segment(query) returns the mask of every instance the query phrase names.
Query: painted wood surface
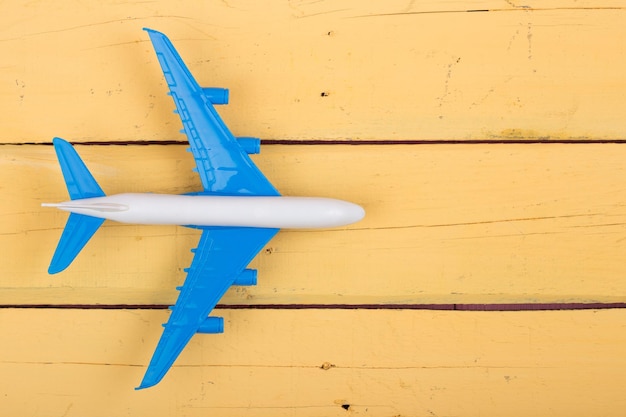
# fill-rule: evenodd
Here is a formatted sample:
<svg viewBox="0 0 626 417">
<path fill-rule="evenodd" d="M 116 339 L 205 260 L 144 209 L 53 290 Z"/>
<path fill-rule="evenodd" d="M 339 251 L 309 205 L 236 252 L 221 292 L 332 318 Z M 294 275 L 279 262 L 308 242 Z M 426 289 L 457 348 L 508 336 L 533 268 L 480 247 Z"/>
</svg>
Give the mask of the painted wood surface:
<svg viewBox="0 0 626 417">
<path fill-rule="evenodd" d="M 626 303 L 624 193 L 626 74 L 626 10 L 619 1 L 495 1 L 378 2 L 338 1 L 110 2 L 64 0 L 52 2 L 5 2 L 0 5 L 0 196 L 0 405 L 3 415 L 48 416 L 152 415 L 156 416 L 481 415 L 622 416 L 626 370 L 625 309 L 543 311 L 440 311 L 415 309 L 417 305 L 484 305 L 489 310 L 511 302 L 530 309 L 551 303 L 553 308 L 571 308 L 574 303 Z M 260 274 L 258 287 L 229 290 L 217 312 L 226 318 L 226 334 L 194 338 L 163 383 L 150 390 L 135 392 L 168 315 L 161 305 L 172 303 L 198 234 L 190 229 L 106 224 L 67 272 L 51 278 L 45 272 L 66 217 L 39 204 L 67 198 L 50 142 L 53 135 L 92 145 L 77 148 L 107 192 L 148 191 L 174 193 L 198 190 L 199 184 L 178 133 L 180 126 L 143 26 L 167 32 L 201 84 L 231 88 L 231 105 L 217 109 L 236 135 L 258 135 L 268 143 L 254 160 L 284 194 L 329 196 L 361 203 L 368 212 L 364 222 L 338 230 L 281 232 L 253 262 Z M 144 142 L 145 146 L 95 144 Z"/>
<path fill-rule="evenodd" d="M 48 142 L 53 134 L 75 141 L 164 140 L 176 138 L 179 125 L 171 101 L 165 97 L 166 87 L 148 38 L 141 28 L 147 26 L 167 32 L 201 83 L 231 88 L 231 105 L 222 109 L 236 135 L 258 135 L 265 139 L 377 140 L 558 139 L 623 139 L 626 135 L 623 121 L 626 107 L 626 39 L 625 10 L 621 1 L 507 1 L 365 2 L 346 0 L 328 2 L 284 1 L 170 2 L 110 2 L 69 0 L 58 2 L 6 2 L 0 6 L 0 84 L 4 86 L 0 109 L 4 142 Z"/>
<path fill-rule="evenodd" d="M 623 388 L 626 383 L 625 334 L 626 310 L 534 312 L 475 312 L 320 310 L 279 311 L 273 310 L 222 310 L 228 330 L 222 336 L 196 336 L 166 378 L 158 387 L 140 392 L 134 391 L 161 331 L 160 323 L 168 317 L 165 311 L 125 310 L 72 310 L 0 309 L 0 331 L 12 337 L 0 344 L 0 408 L 9 415 L 49 416 L 54 415 L 77 416 L 145 415 L 158 416 L 321 416 L 370 415 L 374 416 L 541 415 L 621 416 L 626 405 Z"/>
<path fill-rule="evenodd" d="M 255 158 L 259 166 L 285 195 L 329 196 L 356 202 L 367 208 L 366 220 L 348 227 L 322 231 L 281 231 L 252 264 L 259 269 L 260 286 L 231 290 L 222 301 L 227 304 L 497 303 L 562 302 L 626 302 L 624 203 L 623 181 L 626 147 L 619 145 L 516 145 L 268 146 Z M 47 266 L 66 220 L 66 214 L 39 204 L 67 199 L 53 149 L 48 146 L 4 146 L 0 148 L 1 180 L 4 185 L 0 242 L 6 253 L 0 260 L 2 296 L 14 304 L 171 304 L 177 294 L 173 289 L 183 278 L 199 235 L 195 230 L 171 226 L 141 226 L 107 223 L 66 272 L 48 277 Z M 82 146 L 78 148 L 106 192 L 149 192 L 181 193 L 200 189 L 199 181 L 191 170 L 193 163 L 184 146 Z"/>
</svg>

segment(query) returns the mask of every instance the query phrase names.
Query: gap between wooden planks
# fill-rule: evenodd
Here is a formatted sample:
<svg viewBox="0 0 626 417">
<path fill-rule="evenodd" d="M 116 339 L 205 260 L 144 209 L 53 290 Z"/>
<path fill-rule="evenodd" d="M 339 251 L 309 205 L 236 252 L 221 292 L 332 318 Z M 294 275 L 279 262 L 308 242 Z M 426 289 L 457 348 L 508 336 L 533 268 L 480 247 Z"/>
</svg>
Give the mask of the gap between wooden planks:
<svg viewBox="0 0 626 417">
<path fill-rule="evenodd" d="M 368 217 L 361 223 L 347 228 L 324 231 L 282 231 L 252 263 L 260 272 L 260 286 L 230 290 L 222 301 L 226 305 L 294 305 L 554 304 L 624 303 L 626 290 L 623 256 L 626 241 L 623 176 L 626 147 L 620 144 L 512 144 L 348 146 L 267 146 L 254 160 L 284 194 L 329 196 L 354 201 L 366 207 Z M 39 207 L 41 202 L 65 200 L 66 193 L 53 151 L 50 146 L 0 146 L 0 159 L 4 201 L 0 214 L 0 242 L 6 254 L 1 259 L 0 293 L 8 305 L 170 305 L 177 295 L 173 288 L 182 281 L 198 232 L 176 227 L 147 227 L 107 224 L 66 272 L 52 277 L 45 272 L 65 220 L 64 213 Z M 77 146 L 81 154 L 107 192 L 149 191 L 173 193 L 199 190 L 199 180 L 191 170 L 193 162 L 182 146 Z"/>
<path fill-rule="evenodd" d="M 445 311 L 491 311 L 495 312 L 534 311 L 577 310 L 601 310 L 626 308 L 626 303 L 525 303 L 515 304 L 242 304 L 238 305 L 232 304 L 217 304 L 215 310 L 237 310 L 241 309 L 252 310 L 383 310 L 422 310 Z M 170 305 L 122 304 L 113 305 L 97 304 L 35 304 L 31 305 L 25 304 L 15 304 L 1 303 L 0 309 L 48 309 L 52 308 L 59 309 L 82 310 L 125 310 L 130 309 L 153 310 L 163 310 L 168 309 Z"/>
<path fill-rule="evenodd" d="M 0 406 L 6 414 L 37 416 L 59 415 L 96 417 L 125 414 L 160 416 L 248 415 L 261 416 L 341 416 L 350 413 L 377 416 L 404 415 L 448 415 L 521 416 L 549 414 L 556 416 L 621 416 L 626 405 L 622 387 L 626 384 L 625 335 L 626 310 L 514 312 L 474 312 L 387 310 L 220 310 L 226 321 L 226 333 L 216 336 L 196 335 L 160 385 L 138 393 L 132 389 L 140 380 L 162 330 L 160 323 L 167 319 L 166 311 L 120 310 L 1 309 L 0 330 L 6 336 L 0 346 Z"/>
</svg>

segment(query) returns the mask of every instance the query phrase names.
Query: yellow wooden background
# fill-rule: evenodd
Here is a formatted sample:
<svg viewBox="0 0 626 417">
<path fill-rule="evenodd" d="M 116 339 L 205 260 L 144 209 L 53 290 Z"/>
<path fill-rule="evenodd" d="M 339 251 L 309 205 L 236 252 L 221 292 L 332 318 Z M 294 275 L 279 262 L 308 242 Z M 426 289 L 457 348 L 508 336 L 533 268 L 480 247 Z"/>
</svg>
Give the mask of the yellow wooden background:
<svg viewBox="0 0 626 417">
<path fill-rule="evenodd" d="M 52 2 L 5 2 L 0 5 L 0 305 L 0 403 L 3 416 L 335 416 L 352 415 L 390 416 L 622 416 L 626 407 L 626 309 L 539 311 L 446 311 L 410 309 L 418 304 L 626 303 L 626 70 L 626 10 L 619 1 L 355 1 L 98 2 L 65 0 Z M 278 144 L 266 145 L 254 160 L 283 194 L 332 196 L 364 205 L 367 219 L 351 227 L 322 231 L 282 231 L 252 263 L 260 270 L 258 287 L 230 290 L 222 301 L 227 330 L 223 335 L 195 337 L 161 384 L 147 391 L 135 392 L 169 313 L 149 306 L 173 303 L 198 234 L 190 229 L 106 224 L 66 273 L 49 277 L 45 271 L 65 221 L 64 214 L 39 205 L 66 199 L 65 188 L 50 142 L 57 135 L 79 144 L 77 148 L 105 191 L 188 192 L 199 188 L 190 157 L 176 141 L 184 140 L 148 37 L 140 28 L 148 26 L 167 33 L 201 84 L 231 88 L 231 105 L 218 109 L 236 135 L 255 135 Z M 279 306 L 310 306 L 295 311 Z"/>
</svg>

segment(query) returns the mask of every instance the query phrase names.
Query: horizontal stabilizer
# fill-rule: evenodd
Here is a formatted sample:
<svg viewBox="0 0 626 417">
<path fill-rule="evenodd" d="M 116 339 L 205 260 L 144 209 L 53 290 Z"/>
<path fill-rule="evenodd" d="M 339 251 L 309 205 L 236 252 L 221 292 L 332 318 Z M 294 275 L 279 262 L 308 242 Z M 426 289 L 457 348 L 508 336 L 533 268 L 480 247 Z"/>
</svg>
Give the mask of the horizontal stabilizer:
<svg viewBox="0 0 626 417">
<path fill-rule="evenodd" d="M 104 219 L 92 217 L 74 213 L 71 212 L 49 267 L 48 273 L 53 274 L 60 272 L 67 268 L 101 225 L 104 221 Z"/>
<path fill-rule="evenodd" d="M 89 171 L 86 166 L 70 143 L 60 138 L 54 138 L 53 143 L 61 168 L 71 200 L 105 196 L 105 194 Z"/>
<path fill-rule="evenodd" d="M 66 224 L 48 270 L 51 275 L 62 271 L 67 268 L 105 220 L 71 212 Z M 97 183 L 78 154 L 69 142 L 59 138 L 54 138 L 53 143 L 71 200 L 106 196 L 104 192 Z M 70 203 L 48 204 L 42 205 L 69 209 L 81 204 L 79 201 Z M 101 205 L 93 209 L 108 210 L 118 208 Z"/>
</svg>

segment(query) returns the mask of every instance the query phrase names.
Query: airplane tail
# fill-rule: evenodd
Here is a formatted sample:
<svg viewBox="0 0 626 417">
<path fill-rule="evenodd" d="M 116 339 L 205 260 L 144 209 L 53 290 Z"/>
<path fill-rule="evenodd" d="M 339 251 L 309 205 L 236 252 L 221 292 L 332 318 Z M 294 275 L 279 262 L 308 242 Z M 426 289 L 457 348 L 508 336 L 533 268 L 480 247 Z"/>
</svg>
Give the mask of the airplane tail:
<svg viewBox="0 0 626 417">
<path fill-rule="evenodd" d="M 48 273 L 53 274 L 60 272 L 67 268 L 105 220 L 103 219 L 74 213 L 70 213 L 69 217 L 49 266 Z M 106 196 L 96 181 L 78 154 L 69 142 L 59 138 L 54 138 L 53 143 L 71 200 Z"/>
</svg>

